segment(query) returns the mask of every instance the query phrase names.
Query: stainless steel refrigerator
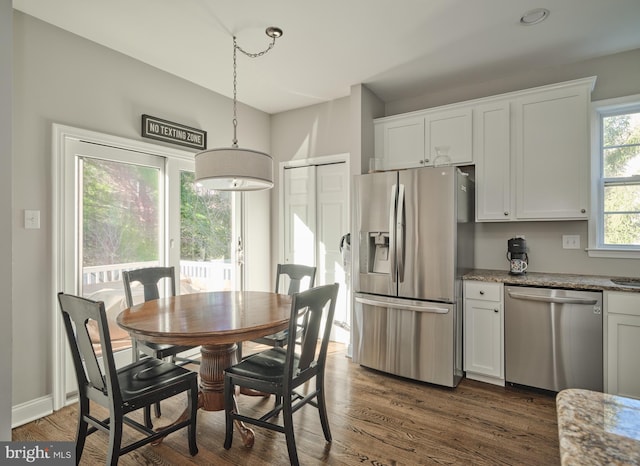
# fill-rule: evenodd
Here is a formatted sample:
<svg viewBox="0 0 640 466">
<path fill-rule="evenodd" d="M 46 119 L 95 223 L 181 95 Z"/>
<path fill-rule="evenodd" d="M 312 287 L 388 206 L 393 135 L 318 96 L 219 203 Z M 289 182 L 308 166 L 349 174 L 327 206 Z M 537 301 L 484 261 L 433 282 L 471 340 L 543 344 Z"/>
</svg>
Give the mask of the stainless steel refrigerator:
<svg viewBox="0 0 640 466">
<path fill-rule="evenodd" d="M 430 168 L 421 168 L 355 176 L 354 207 L 356 242 L 352 238 L 354 304 L 353 361 L 367 367 L 408 378 L 455 388 L 462 376 L 462 274 L 473 268 L 474 188 L 470 175 L 453 166 Z"/>
</svg>

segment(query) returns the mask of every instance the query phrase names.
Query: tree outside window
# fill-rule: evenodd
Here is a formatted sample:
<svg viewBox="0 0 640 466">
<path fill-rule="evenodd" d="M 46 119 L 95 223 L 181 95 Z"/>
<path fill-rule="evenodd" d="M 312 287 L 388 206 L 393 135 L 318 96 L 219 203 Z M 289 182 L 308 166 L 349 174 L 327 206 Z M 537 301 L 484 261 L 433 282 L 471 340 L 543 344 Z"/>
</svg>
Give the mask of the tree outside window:
<svg viewBox="0 0 640 466">
<path fill-rule="evenodd" d="M 602 141 L 601 149 L 603 201 L 602 210 L 602 243 L 605 247 L 610 246 L 640 246 L 640 111 L 633 112 L 601 115 Z"/>
</svg>

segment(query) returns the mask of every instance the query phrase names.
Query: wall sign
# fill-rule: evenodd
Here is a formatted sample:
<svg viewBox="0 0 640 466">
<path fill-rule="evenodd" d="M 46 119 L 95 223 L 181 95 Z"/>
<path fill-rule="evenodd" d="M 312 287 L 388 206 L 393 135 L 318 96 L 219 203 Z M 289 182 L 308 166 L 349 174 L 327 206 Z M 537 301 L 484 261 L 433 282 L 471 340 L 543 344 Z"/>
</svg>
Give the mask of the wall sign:
<svg viewBox="0 0 640 466">
<path fill-rule="evenodd" d="M 201 150 L 205 150 L 207 146 L 206 140 L 208 132 L 144 114 L 142 116 L 142 137 L 145 137 L 162 141 L 194 148 Z"/>
</svg>

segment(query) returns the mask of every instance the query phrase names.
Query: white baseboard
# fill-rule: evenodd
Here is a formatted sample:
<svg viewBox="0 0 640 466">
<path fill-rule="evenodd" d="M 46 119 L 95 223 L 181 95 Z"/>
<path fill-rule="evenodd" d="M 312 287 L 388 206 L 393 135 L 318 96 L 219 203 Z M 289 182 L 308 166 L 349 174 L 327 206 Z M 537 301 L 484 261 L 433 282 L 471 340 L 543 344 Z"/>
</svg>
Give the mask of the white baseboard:
<svg viewBox="0 0 640 466">
<path fill-rule="evenodd" d="M 471 372 L 467 371 L 466 374 L 466 378 L 500 386 L 505 386 L 505 378 L 499 378 Z"/>
<path fill-rule="evenodd" d="M 35 420 L 53 413 L 53 396 L 45 396 L 12 407 L 12 420 L 11 427 L 14 428 Z"/>
</svg>

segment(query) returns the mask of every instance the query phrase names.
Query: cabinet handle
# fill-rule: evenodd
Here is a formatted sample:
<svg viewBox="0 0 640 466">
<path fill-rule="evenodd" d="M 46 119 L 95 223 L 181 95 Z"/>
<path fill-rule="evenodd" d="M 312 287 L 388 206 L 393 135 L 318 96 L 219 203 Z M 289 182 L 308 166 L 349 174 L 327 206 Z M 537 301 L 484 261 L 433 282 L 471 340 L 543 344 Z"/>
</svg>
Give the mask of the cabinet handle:
<svg viewBox="0 0 640 466">
<path fill-rule="evenodd" d="M 425 162 L 422 160 L 419 161 L 420 164 L 424 164 Z"/>
<path fill-rule="evenodd" d="M 494 309 L 494 313 L 499 313 L 499 309 Z"/>
<path fill-rule="evenodd" d="M 429 163 L 430 159 L 428 158 L 426 158 L 424 163 Z"/>
<path fill-rule="evenodd" d="M 581 213 L 584 213 L 582 214 L 586 213 L 586 209 L 581 209 Z"/>
<path fill-rule="evenodd" d="M 480 295 L 484 295 L 486 293 L 482 290 L 480 290 L 479 293 Z"/>
<path fill-rule="evenodd" d="M 508 210 L 507 212 L 506 210 L 504 213 L 505 216 L 508 216 L 509 214 Z"/>
</svg>

